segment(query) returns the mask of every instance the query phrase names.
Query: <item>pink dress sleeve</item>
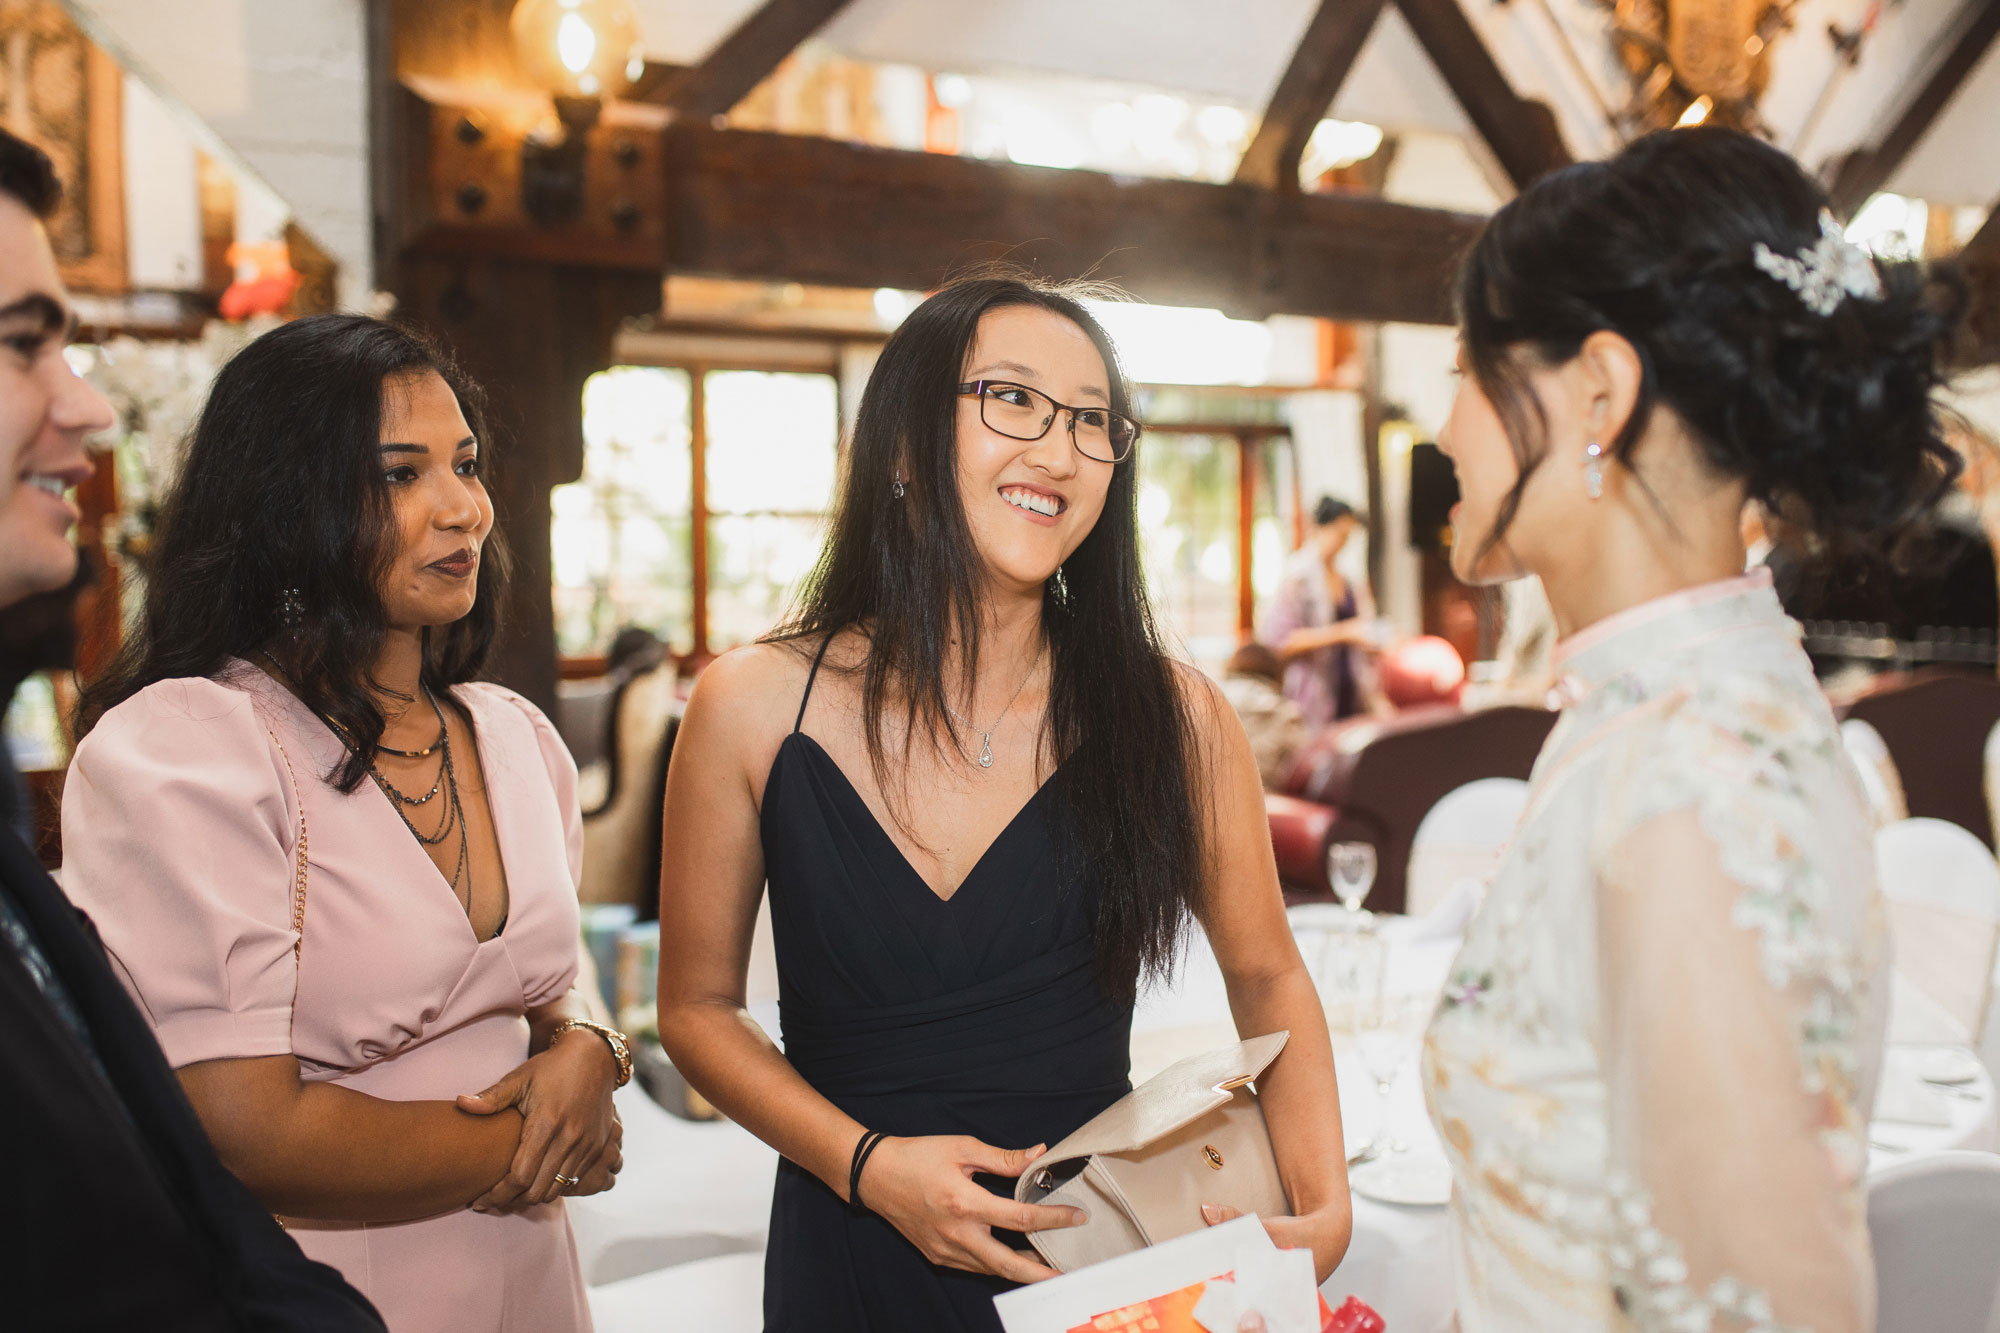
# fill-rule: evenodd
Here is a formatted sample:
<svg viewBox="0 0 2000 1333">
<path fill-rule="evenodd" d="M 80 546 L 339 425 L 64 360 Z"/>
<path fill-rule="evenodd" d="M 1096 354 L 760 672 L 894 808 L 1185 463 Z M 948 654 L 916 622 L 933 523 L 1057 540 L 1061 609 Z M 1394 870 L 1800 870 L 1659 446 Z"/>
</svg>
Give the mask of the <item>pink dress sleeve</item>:
<svg viewBox="0 0 2000 1333">
<path fill-rule="evenodd" d="M 171 1065 L 291 1053 L 291 1009 L 296 986 L 292 905 L 297 814 L 280 752 L 246 694 L 209 679 L 179 679 L 159 682 L 111 710 L 77 748 L 63 794 L 64 889 L 91 916 L 129 990 L 146 1013 Z"/>
</svg>

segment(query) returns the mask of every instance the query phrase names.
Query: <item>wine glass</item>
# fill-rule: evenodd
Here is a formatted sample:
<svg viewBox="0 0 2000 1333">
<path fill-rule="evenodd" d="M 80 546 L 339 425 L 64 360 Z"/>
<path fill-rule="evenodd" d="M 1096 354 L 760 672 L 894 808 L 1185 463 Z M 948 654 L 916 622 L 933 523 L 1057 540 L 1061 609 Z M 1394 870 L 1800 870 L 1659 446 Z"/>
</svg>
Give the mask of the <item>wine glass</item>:
<svg viewBox="0 0 2000 1333">
<path fill-rule="evenodd" d="M 1350 929 L 1365 929 L 1362 903 L 1371 889 L 1377 870 L 1377 851 L 1372 843 L 1356 841 L 1335 841 L 1328 846 L 1327 863 L 1329 879 L 1337 895 L 1347 910 Z"/>
</svg>

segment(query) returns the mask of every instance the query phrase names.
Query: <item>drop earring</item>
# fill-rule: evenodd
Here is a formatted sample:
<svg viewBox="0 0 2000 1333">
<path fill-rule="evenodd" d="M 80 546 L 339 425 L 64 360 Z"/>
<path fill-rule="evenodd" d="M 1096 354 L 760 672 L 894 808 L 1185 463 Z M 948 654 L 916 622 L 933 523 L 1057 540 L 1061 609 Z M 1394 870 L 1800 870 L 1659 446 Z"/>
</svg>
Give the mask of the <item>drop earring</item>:
<svg viewBox="0 0 2000 1333">
<path fill-rule="evenodd" d="M 1600 499 L 1603 492 L 1603 450 L 1599 443 L 1592 441 L 1585 447 L 1586 461 L 1584 467 L 1586 494 L 1593 501 Z"/>
<path fill-rule="evenodd" d="M 899 500 L 903 499 L 906 493 L 906 487 L 901 477 L 897 474 L 892 483 L 892 495 L 894 499 Z"/>
<path fill-rule="evenodd" d="M 303 624 L 304 616 L 304 603 L 300 588 L 286 587 L 280 591 L 275 608 L 275 616 L 280 628 L 296 642 Z"/>
</svg>

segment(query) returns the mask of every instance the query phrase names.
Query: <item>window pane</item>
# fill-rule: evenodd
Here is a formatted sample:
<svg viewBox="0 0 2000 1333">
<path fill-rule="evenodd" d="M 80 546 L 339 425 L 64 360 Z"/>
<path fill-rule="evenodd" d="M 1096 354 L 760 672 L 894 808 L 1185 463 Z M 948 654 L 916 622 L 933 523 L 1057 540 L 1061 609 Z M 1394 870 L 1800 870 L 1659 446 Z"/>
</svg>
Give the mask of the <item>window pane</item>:
<svg viewBox="0 0 2000 1333">
<path fill-rule="evenodd" d="M 715 515 L 709 521 L 709 641 L 716 651 L 758 639 L 784 618 L 795 583 L 810 569 L 820 550 L 824 534 L 824 518 L 771 515 Z"/>
<path fill-rule="evenodd" d="M 711 514 L 766 512 L 820 514 L 830 507 L 836 471 L 839 422 L 835 379 L 828 375 L 742 371 L 711 371 L 705 382 L 707 430 L 707 501 Z"/>
<path fill-rule="evenodd" d="M 828 375 L 742 371 L 709 372 L 705 384 L 709 576 L 709 643 L 717 651 L 761 637 L 784 617 L 795 585 L 817 558 L 824 532 L 823 515 L 831 508 L 837 467 L 839 422 L 835 380 Z"/>
<path fill-rule="evenodd" d="M 1157 433 L 1145 437 L 1138 448 L 1139 478 L 1138 507 L 1142 545 L 1150 593 L 1169 633 L 1179 639 L 1193 659 L 1204 662 L 1225 660 L 1237 643 L 1237 446 L 1233 437 L 1188 436 Z"/>
<path fill-rule="evenodd" d="M 685 648 L 690 634 L 690 377 L 684 370 L 627 366 L 600 372 L 587 382 L 583 396 L 584 468 L 580 481 L 553 489 L 552 498 L 553 591 L 559 649 L 566 654 L 599 653 L 622 625 L 639 625 Z"/>
</svg>

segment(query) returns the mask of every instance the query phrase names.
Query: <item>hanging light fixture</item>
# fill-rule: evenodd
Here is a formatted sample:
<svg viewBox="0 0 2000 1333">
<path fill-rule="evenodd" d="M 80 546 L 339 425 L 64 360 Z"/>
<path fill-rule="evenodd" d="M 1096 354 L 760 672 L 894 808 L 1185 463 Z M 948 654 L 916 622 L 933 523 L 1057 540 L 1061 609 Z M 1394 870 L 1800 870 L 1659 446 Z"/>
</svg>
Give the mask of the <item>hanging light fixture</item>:
<svg viewBox="0 0 2000 1333">
<path fill-rule="evenodd" d="M 584 156 L 588 132 L 597 122 L 604 102 L 623 93 L 639 78 L 644 66 L 638 21 L 629 0 L 519 0 L 511 14 L 510 29 L 520 69 L 534 84 L 552 95 L 556 124 L 548 131 L 528 136 L 522 147 L 522 194 L 524 210 L 539 223 L 554 224 L 574 219 L 584 200 Z"/>
</svg>

